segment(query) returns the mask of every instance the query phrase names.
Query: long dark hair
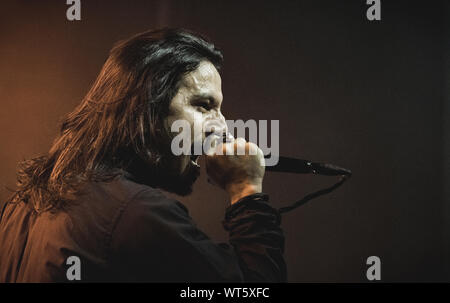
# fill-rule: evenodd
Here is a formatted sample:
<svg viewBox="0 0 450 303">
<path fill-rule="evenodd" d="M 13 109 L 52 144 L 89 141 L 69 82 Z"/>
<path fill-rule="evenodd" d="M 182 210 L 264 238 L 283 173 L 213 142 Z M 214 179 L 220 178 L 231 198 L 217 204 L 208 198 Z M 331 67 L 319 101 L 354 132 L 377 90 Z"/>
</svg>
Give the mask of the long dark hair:
<svg viewBox="0 0 450 303">
<path fill-rule="evenodd" d="M 208 60 L 219 69 L 223 59 L 221 52 L 211 43 L 205 39 L 189 31 L 178 29 L 164 29 L 140 33 L 126 40 L 118 42 L 112 49 L 95 82 L 79 106 L 66 116 L 62 123 L 60 131 L 47 155 L 22 162 L 18 170 L 17 183 L 18 188 L 13 196 L 12 200 L 30 203 L 36 211 L 64 208 L 74 197 L 83 183 L 92 180 L 106 181 L 113 178 L 122 171 L 129 171 L 135 161 L 143 162 L 148 168 L 157 167 L 161 158 L 163 142 L 168 135 L 163 124 L 164 118 L 167 117 L 169 104 L 178 89 L 178 83 L 183 75 L 196 69 L 202 60 Z"/>
</svg>

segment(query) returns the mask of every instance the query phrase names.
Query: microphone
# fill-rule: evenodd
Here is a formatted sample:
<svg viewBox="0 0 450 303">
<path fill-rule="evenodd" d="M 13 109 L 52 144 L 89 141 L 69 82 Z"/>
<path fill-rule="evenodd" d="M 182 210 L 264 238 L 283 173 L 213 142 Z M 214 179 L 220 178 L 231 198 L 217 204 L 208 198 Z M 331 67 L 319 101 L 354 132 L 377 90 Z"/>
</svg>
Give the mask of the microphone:
<svg viewBox="0 0 450 303">
<path fill-rule="evenodd" d="M 277 164 L 273 166 L 266 166 L 265 169 L 266 171 L 277 172 L 293 173 L 302 174 L 310 174 L 308 173 L 330 176 L 345 176 L 349 177 L 353 174 L 350 170 L 331 164 L 314 162 L 307 160 L 300 159 L 280 156 Z M 268 156 L 264 156 L 267 158 Z"/>
<path fill-rule="evenodd" d="M 282 156 L 279 156 L 279 160 L 277 164 L 273 166 L 266 166 L 265 169 L 266 171 L 277 172 L 289 173 L 304 174 L 314 174 L 330 176 L 342 176 L 347 178 L 351 177 L 352 173 L 349 169 L 343 168 L 332 164 L 324 163 L 314 162 L 307 160 L 300 159 Z M 222 135 L 217 135 L 224 143 L 228 142 L 232 142 L 235 138 L 228 132 L 222 132 Z M 263 157 L 268 158 L 271 156 L 269 155 Z"/>
<path fill-rule="evenodd" d="M 276 166 L 266 166 L 265 171 L 278 172 L 304 174 L 312 173 L 313 174 L 331 176 L 340 176 L 340 180 L 332 186 L 316 191 L 307 195 L 289 206 L 282 207 L 277 210 L 280 215 L 288 212 L 305 204 L 309 201 L 320 196 L 330 193 L 342 185 L 347 180 L 351 177 L 352 173 L 349 169 L 343 168 L 332 164 L 315 162 L 301 159 L 279 156 L 279 160 Z M 234 138 L 230 133 L 222 133 L 222 142 L 232 142 Z M 271 156 L 269 155 L 264 157 L 267 158 Z"/>
</svg>

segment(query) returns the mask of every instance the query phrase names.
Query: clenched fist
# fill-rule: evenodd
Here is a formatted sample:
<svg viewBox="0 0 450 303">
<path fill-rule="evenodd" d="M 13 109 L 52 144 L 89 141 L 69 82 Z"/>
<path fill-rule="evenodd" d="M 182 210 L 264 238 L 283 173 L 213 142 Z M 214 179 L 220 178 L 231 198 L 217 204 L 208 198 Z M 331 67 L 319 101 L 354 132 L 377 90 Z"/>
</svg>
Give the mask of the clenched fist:
<svg viewBox="0 0 450 303">
<path fill-rule="evenodd" d="M 264 160 L 264 156 L 261 150 L 256 144 L 249 142 L 242 138 L 239 138 L 229 143 L 222 143 L 217 146 L 214 151 L 206 155 L 206 170 L 209 177 L 214 183 L 225 190 L 230 195 L 231 205 L 246 196 L 254 193 L 258 193 L 262 191 L 262 184 L 265 171 Z"/>
</svg>

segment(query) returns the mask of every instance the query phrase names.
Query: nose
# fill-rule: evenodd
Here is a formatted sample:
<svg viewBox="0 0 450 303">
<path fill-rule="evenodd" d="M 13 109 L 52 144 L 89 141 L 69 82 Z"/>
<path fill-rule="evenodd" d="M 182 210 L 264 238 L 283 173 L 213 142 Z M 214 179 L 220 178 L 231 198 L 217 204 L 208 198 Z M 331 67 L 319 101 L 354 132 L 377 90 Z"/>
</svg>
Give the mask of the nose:
<svg viewBox="0 0 450 303">
<path fill-rule="evenodd" d="M 206 133 L 228 133 L 228 128 L 225 117 L 220 112 L 216 112 L 218 113 L 216 114 L 205 122 L 204 128 Z"/>
</svg>

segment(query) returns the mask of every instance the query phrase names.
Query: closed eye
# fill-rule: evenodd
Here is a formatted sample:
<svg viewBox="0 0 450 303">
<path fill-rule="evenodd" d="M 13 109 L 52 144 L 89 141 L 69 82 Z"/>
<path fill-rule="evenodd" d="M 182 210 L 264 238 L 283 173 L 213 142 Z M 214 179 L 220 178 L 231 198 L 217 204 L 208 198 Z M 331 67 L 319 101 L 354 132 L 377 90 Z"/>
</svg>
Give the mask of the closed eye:
<svg viewBox="0 0 450 303">
<path fill-rule="evenodd" d="M 211 102 L 208 101 L 210 100 L 200 100 L 202 101 L 198 101 L 194 103 L 194 107 L 195 106 L 202 109 L 206 110 L 210 110 L 211 108 Z"/>
</svg>

